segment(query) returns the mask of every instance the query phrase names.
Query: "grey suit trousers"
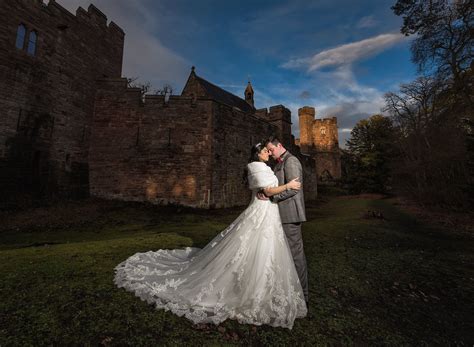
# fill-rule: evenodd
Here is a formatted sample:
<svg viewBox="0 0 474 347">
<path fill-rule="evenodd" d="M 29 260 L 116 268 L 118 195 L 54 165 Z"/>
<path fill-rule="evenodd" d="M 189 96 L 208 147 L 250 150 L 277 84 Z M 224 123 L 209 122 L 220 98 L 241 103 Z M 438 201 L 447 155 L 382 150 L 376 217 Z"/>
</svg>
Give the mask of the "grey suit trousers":
<svg viewBox="0 0 474 347">
<path fill-rule="evenodd" d="M 303 247 L 303 243 L 301 229 L 301 223 L 284 223 L 282 225 L 290 248 L 293 258 L 298 276 L 301 284 L 306 302 L 309 299 L 308 294 L 308 277 L 306 260 L 304 251 Z"/>
</svg>

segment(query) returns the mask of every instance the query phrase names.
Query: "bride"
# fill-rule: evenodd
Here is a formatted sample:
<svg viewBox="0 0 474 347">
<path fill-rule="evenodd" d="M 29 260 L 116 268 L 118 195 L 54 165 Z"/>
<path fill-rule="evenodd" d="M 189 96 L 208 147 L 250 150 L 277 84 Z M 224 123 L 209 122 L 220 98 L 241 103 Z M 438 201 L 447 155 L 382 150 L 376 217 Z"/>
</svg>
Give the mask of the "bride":
<svg viewBox="0 0 474 347">
<path fill-rule="evenodd" d="M 301 183 L 295 179 L 284 185 L 278 187 L 278 180 L 269 166 L 264 163 L 270 158 L 266 147 L 259 143 L 251 148 L 251 159 L 247 167 L 249 187 L 252 191 L 252 198 L 249 205 L 226 229 L 221 232 L 202 249 L 188 247 L 183 249 L 150 251 L 133 255 L 117 266 L 114 282 L 118 286 L 135 293 L 135 295 L 151 304 L 185 317 L 195 323 L 213 323 L 217 325 L 227 319 L 235 319 L 242 323 L 258 325 L 265 324 L 292 329 L 295 318 L 306 317 L 307 311 L 302 290 L 289 247 L 282 228 L 278 206 L 269 200 L 261 200 L 256 197 L 256 193 L 263 189 L 267 196 L 275 195 L 287 189 L 301 189 Z"/>
</svg>

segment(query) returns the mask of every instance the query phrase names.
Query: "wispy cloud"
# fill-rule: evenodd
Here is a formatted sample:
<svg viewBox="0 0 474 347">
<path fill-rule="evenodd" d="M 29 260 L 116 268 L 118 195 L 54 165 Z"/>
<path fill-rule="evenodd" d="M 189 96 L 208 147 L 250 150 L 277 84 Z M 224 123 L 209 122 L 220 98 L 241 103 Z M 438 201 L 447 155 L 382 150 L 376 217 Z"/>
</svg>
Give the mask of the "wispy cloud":
<svg viewBox="0 0 474 347">
<path fill-rule="evenodd" d="M 396 33 L 390 33 L 386 34 L 383 34 L 370 38 L 359 41 L 341 45 L 337 47 L 320 52 L 309 58 L 303 58 L 293 59 L 283 64 L 282 67 L 291 69 L 298 68 L 306 68 L 309 72 L 328 67 L 336 67 L 345 65 L 349 65 L 357 61 L 373 56 L 398 43 L 406 39 L 403 35 Z"/>
<path fill-rule="evenodd" d="M 298 96 L 300 99 L 307 100 L 311 98 L 311 93 L 309 91 L 305 90 L 301 92 Z"/>
<path fill-rule="evenodd" d="M 315 97 L 305 101 L 306 103 L 311 102 L 316 106 L 318 118 L 337 116 L 339 132 L 339 142 L 342 147 L 348 138 L 353 127 L 358 121 L 376 113 L 380 113 L 384 105 L 383 92 L 377 88 L 359 82 L 354 73 L 354 67 L 356 63 L 374 56 L 404 41 L 405 37 L 397 33 L 386 33 L 354 42 L 340 45 L 336 47 L 324 50 L 310 57 L 291 59 L 280 66 L 286 69 L 304 69 L 310 78 L 309 85 L 302 86 L 299 93 L 311 90 L 317 90 Z M 369 15 L 358 21 L 358 27 L 366 27 L 375 26 L 377 22 Z"/>
<path fill-rule="evenodd" d="M 366 16 L 362 18 L 361 18 L 356 25 L 357 28 L 362 28 L 360 29 L 367 28 L 371 28 L 377 26 L 379 22 L 372 16 Z"/>
</svg>

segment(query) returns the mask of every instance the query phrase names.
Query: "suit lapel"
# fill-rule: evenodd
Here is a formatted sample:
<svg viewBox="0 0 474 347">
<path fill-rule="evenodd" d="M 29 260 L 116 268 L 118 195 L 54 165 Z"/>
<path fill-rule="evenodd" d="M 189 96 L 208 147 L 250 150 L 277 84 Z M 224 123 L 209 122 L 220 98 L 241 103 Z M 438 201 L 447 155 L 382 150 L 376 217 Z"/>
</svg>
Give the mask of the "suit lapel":
<svg viewBox="0 0 474 347">
<path fill-rule="evenodd" d="M 289 152 L 287 151 L 281 156 L 282 162 L 278 164 L 282 166 L 280 167 L 283 167 L 286 160 L 289 156 Z"/>
<path fill-rule="evenodd" d="M 277 162 L 277 163 L 274 168 L 274 171 L 275 173 L 281 170 L 282 168 L 283 162 Z"/>
<path fill-rule="evenodd" d="M 283 169 L 285 161 L 288 157 L 288 151 L 286 151 L 282 156 L 282 161 L 277 163 L 274 169 L 274 172 L 278 179 L 280 185 L 285 184 L 285 179 Z"/>
</svg>

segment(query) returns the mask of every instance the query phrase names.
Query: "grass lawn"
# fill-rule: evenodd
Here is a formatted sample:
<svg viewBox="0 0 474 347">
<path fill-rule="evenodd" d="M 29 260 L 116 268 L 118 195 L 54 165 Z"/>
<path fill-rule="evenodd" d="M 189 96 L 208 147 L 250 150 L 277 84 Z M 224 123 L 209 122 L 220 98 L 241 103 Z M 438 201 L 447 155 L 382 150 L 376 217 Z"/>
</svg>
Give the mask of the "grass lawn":
<svg viewBox="0 0 474 347">
<path fill-rule="evenodd" d="M 188 320 L 154 308 L 113 284 L 113 267 L 136 252 L 190 246 L 202 247 L 237 216 L 243 208 L 208 212 L 101 201 L 71 202 L 56 206 L 15 213 L 1 212 L 0 221 L 0 345 L 205 345 L 336 345 L 358 344 L 419 345 L 472 345 L 474 341 L 473 311 L 474 264 L 473 237 L 466 234 L 429 227 L 403 212 L 390 199 L 334 197 L 325 202 L 307 207 L 309 221 L 303 225 L 305 248 L 309 268 L 311 308 L 316 318 L 297 320 L 293 329 L 248 326 L 229 321 L 219 326 L 193 326 Z M 386 219 L 362 218 L 367 209 L 381 211 Z"/>
</svg>

